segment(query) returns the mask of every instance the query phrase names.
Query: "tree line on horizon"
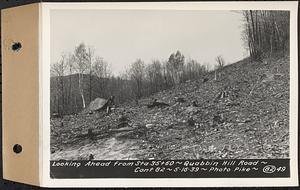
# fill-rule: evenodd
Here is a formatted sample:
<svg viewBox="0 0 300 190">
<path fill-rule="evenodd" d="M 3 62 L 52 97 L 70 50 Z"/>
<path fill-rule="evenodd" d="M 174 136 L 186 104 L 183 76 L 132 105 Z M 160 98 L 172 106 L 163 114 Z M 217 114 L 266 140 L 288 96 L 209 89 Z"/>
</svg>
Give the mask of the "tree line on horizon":
<svg viewBox="0 0 300 190">
<path fill-rule="evenodd" d="M 50 95 L 51 99 L 51 113 L 57 113 L 61 115 L 66 114 L 76 113 L 86 108 L 88 104 L 96 98 L 107 98 L 111 96 L 115 96 L 115 103 L 120 104 L 126 102 L 133 101 L 137 102 L 141 98 L 163 90 L 168 89 L 188 80 L 193 80 L 205 75 L 208 71 L 208 65 L 202 65 L 197 60 L 191 59 L 186 59 L 184 55 L 179 51 L 172 53 L 167 60 L 163 62 L 153 58 L 151 63 L 146 64 L 143 60 L 138 59 L 131 63 L 124 73 L 119 76 L 114 76 L 111 71 L 109 63 L 102 58 L 96 55 L 94 50 L 83 43 L 75 47 L 74 52 L 67 55 L 62 55 L 59 61 L 51 65 L 51 91 Z M 218 59 L 223 59 L 221 55 Z"/>
</svg>

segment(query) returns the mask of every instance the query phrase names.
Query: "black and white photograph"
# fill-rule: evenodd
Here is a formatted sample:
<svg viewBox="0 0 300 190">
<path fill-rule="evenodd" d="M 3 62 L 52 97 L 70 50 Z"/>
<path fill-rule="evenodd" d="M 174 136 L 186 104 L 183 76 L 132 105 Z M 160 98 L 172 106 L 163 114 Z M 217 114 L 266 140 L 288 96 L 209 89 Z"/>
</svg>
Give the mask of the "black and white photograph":
<svg viewBox="0 0 300 190">
<path fill-rule="evenodd" d="M 230 159 L 270 159 L 289 158 L 289 101 L 290 65 L 289 52 L 290 16 L 289 11 L 272 10 L 139 10 L 51 10 L 51 76 L 50 80 L 51 146 L 51 160 L 131 160 Z"/>
<path fill-rule="evenodd" d="M 280 186 L 297 184 L 297 87 L 297 60 L 296 9 L 293 3 L 282 2 L 274 4 L 268 2 L 218 3 L 194 3 L 182 2 L 154 3 L 118 3 L 46 4 L 43 10 L 43 60 L 46 64 L 42 66 L 43 80 L 45 98 L 43 119 L 47 126 L 43 133 L 45 140 L 43 158 L 49 161 L 44 166 L 44 172 L 50 185 L 56 182 L 64 186 L 71 180 L 73 185 L 92 187 L 96 185 L 111 187 L 108 183 L 107 178 L 115 182 L 113 186 L 140 187 L 184 187 L 189 186 L 200 187 L 249 186 Z"/>
<path fill-rule="evenodd" d="M 212 2 L 208 1 L 156 2 L 129 2 L 46 1 L 26 4 L 1 10 L 3 81 L 3 166 L 3 176 L 6 180 L 43 187 L 60 188 L 133 188 L 214 187 L 294 187 L 299 185 L 298 156 L 299 137 L 298 124 L 298 2 L 286 1 L 250 1 Z"/>
</svg>

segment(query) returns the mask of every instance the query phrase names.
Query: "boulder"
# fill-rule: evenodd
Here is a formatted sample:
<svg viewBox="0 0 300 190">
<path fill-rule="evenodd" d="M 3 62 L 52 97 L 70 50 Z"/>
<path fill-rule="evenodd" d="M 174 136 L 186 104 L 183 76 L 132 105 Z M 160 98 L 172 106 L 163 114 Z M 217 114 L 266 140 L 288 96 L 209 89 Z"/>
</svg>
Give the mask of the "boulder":
<svg viewBox="0 0 300 190">
<path fill-rule="evenodd" d="M 108 100 L 106 99 L 101 98 L 97 98 L 93 100 L 89 105 L 88 109 L 89 113 L 91 111 L 98 111 L 102 109 L 106 109 L 108 102 Z"/>
</svg>

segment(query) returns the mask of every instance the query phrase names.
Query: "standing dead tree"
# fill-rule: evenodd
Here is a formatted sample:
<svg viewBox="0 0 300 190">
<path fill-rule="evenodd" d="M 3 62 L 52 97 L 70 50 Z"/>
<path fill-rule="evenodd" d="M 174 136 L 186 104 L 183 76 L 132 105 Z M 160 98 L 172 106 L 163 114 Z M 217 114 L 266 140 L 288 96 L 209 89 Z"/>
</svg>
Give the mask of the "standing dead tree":
<svg viewBox="0 0 300 190">
<path fill-rule="evenodd" d="M 216 57 L 217 67 L 218 69 L 222 70 L 225 65 L 225 61 L 223 57 L 223 56 L 220 55 Z"/>
<path fill-rule="evenodd" d="M 220 55 L 216 57 L 217 66 L 216 64 L 215 69 L 215 80 L 217 80 L 217 78 L 220 78 L 222 73 L 221 73 L 224 66 L 225 66 L 225 62 L 224 58 Z"/>
</svg>

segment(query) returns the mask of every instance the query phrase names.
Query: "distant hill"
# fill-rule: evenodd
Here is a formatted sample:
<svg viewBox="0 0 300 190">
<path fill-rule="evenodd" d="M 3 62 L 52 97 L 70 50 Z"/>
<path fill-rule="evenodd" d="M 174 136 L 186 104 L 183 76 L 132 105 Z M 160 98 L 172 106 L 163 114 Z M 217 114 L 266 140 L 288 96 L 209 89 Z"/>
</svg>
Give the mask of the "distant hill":
<svg viewBox="0 0 300 190">
<path fill-rule="evenodd" d="M 50 82 L 50 89 L 51 109 L 51 113 L 66 114 L 72 114 L 80 112 L 83 108 L 83 105 L 79 89 L 79 74 L 73 74 L 65 76 L 57 77 L 51 77 Z M 83 88 L 86 105 L 87 107 L 91 101 L 98 97 L 104 98 L 108 98 L 112 95 L 116 96 L 116 102 L 118 103 L 124 101 L 124 97 L 122 100 L 122 95 L 127 92 L 121 92 L 125 86 L 130 85 L 130 81 L 123 80 L 119 78 L 100 78 L 94 75 L 83 74 Z"/>
</svg>

